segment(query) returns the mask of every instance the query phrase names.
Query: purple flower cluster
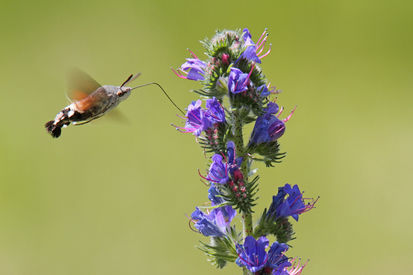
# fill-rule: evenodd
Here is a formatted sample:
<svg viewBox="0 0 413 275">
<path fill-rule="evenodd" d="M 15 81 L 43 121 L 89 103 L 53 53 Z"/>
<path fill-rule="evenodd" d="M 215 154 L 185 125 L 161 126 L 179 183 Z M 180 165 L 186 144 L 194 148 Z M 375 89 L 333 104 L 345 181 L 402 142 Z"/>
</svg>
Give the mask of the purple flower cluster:
<svg viewBox="0 0 413 275">
<path fill-rule="evenodd" d="M 236 250 L 237 248 L 238 258 L 235 262 L 240 266 L 245 266 L 249 270 L 254 273 L 264 269 L 266 274 L 273 272 L 271 271 L 283 270 L 291 265 L 287 258 L 284 254 L 288 249 L 288 245 L 275 242 L 271 245 L 270 249 L 266 253 L 266 249 L 269 245 L 269 241 L 265 236 L 258 238 L 258 240 L 251 236 L 247 236 L 243 245 L 237 245 Z"/>
<path fill-rule="evenodd" d="M 192 133 L 196 136 L 198 136 L 204 131 L 205 131 L 218 123 L 225 123 L 225 112 L 221 105 L 219 101 L 215 97 L 206 101 L 206 109 L 201 108 L 201 100 L 194 101 L 188 106 L 186 116 L 186 120 L 185 127 L 175 127 L 182 132 L 188 133 Z"/>
<path fill-rule="evenodd" d="M 257 274 L 290 275 L 300 274 L 305 266 L 285 255 L 289 247 L 287 243 L 293 239 L 293 225 L 290 221 L 289 216 L 298 221 L 299 215 L 313 208 L 317 200 L 305 198 L 297 185 L 291 186 L 287 184 L 279 188 L 268 209 L 258 219 L 254 220 L 254 213 L 258 191 L 259 177 L 251 168 L 257 160 L 264 162 L 267 167 L 280 163 L 285 154 L 281 152 L 278 140 L 284 135 L 287 121 L 292 117 L 295 109 L 285 118 L 281 118 L 284 109 L 269 99 L 271 95 L 279 93 L 267 80 L 260 65 L 262 61 L 271 51 L 271 46 L 265 51 L 268 35 L 266 29 L 255 43 L 251 34 L 246 27 L 243 32 L 227 30 L 219 31 L 212 39 L 203 41 L 208 59 L 203 61 L 190 51 L 191 57 L 174 72 L 180 78 L 198 81 L 202 88 L 193 91 L 207 99 L 204 108 L 201 100 L 193 101 L 186 110 L 184 126 L 176 128 L 183 133 L 193 133 L 205 154 L 210 154 L 208 170 L 205 176 L 200 174 L 203 183 L 208 186 L 208 204 L 194 208 L 190 218 L 191 228 L 205 236 L 210 237 L 211 242 L 207 244 L 202 243 L 200 248 L 209 256 L 212 263 L 221 268 L 229 262 L 233 262 L 242 267 L 244 274 Z M 245 125 L 255 121 L 249 141 L 245 140 Z M 242 232 L 232 223 L 238 211 L 242 224 Z M 270 244 L 266 236 L 273 236 L 278 240 Z"/>
<path fill-rule="evenodd" d="M 271 217 L 276 220 L 283 217 L 287 217 L 291 216 L 298 222 L 299 215 L 308 211 L 313 208 L 318 199 L 307 199 L 303 198 L 303 193 L 299 189 L 298 185 L 294 185 L 292 188 L 289 184 L 285 184 L 283 187 L 279 187 L 277 195 L 273 196 L 273 200 L 268 210 L 267 215 L 269 217 Z M 310 203 L 305 203 L 305 200 L 310 200 Z"/>
<path fill-rule="evenodd" d="M 224 157 L 218 154 L 212 156 L 212 160 L 207 177 L 202 177 L 210 182 L 210 187 L 208 191 L 208 197 L 211 203 L 211 206 L 218 206 L 226 202 L 216 186 L 217 184 L 222 185 L 227 184 L 231 181 L 229 177 L 231 170 L 235 168 L 240 160 L 235 158 L 235 150 L 233 142 L 229 141 L 227 147 L 227 156 L 225 156 L 225 160 L 231 160 L 223 162 Z M 237 212 L 229 205 L 214 208 L 208 215 L 204 213 L 197 208 L 191 215 L 191 220 L 195 222 L 194 227 L 201 233 L 206 236 L 221 237 L 225 235 L 226 231 Z"/>
</svg>

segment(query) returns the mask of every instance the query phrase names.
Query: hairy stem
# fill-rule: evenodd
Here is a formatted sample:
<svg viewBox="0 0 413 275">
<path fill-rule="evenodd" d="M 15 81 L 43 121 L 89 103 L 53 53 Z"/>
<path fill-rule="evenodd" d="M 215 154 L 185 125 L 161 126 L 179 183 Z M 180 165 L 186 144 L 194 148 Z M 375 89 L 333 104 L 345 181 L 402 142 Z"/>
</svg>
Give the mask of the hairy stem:
<svg viewBox="0 0 413 275">
<path fill-rule="evenodd" d="M 233 120 L 234 126 L 233 131 L 234 137 L 234 141 L 236 148 L 236 153 L 238 157 L 243 157 L 244 159 L 241 165 L 241 171 L 243 175 L 245 182 L 248 182 L 248 178 L 249 170 L 247 151 L 244 147 L 243 134 L 243 125 L 242 118 L 238 110 L 233 110 Z M 242 213 L 243 233 L 244 240 L 247 235 L 252 235 L 252 217 L 251 213 L 246 213 Z"/>
</svg>

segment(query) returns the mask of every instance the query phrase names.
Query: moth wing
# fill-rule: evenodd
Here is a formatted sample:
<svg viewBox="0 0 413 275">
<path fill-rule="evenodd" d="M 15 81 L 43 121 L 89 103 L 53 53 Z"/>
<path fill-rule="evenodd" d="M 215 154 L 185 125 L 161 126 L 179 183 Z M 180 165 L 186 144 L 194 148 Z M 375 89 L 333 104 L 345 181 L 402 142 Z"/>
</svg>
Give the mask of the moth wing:
<svg viewBox="0 0 413 275">
<path fill-rule="evenodd" d="M 83 99 L 101 87 L 99 83 L 86 73 L 76 68 L 71 70 L 68 74 L 68 94 L 67 92 L 68 98 L 72 101 L 78 101 Z"/>
<path fill-rule="evenodd" d="M 114 109 L 110 111 L 109 111 L 106 116 L 110 119 L 114 120 L 114 121 L 126 124 L 130 124 L 130 122 L 128 118 L 123 112 L 118 109 Z"/>
</svg>

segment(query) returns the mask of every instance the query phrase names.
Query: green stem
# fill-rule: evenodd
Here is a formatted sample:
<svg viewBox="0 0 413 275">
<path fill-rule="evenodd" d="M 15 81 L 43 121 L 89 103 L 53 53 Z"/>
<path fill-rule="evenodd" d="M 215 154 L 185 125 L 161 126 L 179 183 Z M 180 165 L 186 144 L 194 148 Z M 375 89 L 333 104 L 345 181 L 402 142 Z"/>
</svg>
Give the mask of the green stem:
<svg viewBox="0 0 413 275">
<path fill-rule="evenodd" d="M 244 240 L 246 236 L 251 236 L 253 235 L 252 228 L 252 215 L 249 213 L 243 213 L 242 217 L 243 219 L 243 232 Z"/>
<path fill-rule="evenodd" d="M 233 114 L 234 130 L 233 135 L 234 133 L 234 141 L 236 148 L 236 155 L 239 157 L 243 157 L 244 159 L 242 163 L 240 168 L 244 178 L 244 182 L 248 182 L 249 169 L 248 162 L 248 158 L 246 148 L 244 148 L 243 133 L 243 125 L 241 116 L 238 110 L 234 110 Z M 243 236 L 245 240 L 246 236 L 252 235 L 253 226 L 252 225 L 252 217 L 251 213 L 247 213 L 242 213 L 243 232 Z"/>
<path fill-rule="evenodd" d="M 245 267 L 243 267 L 243 275 L 251 275 L 252 273 Z"/>
</svg>

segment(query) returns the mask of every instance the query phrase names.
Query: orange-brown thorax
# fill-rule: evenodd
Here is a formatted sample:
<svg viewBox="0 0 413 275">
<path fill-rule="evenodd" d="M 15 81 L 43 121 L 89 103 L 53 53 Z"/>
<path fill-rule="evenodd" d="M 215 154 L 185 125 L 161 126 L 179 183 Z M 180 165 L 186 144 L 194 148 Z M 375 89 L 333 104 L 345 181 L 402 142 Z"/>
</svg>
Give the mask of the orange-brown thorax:
<svg viewBox="0 0 413 275">
<path fill-rule="evenodd" d="M 108 96 L 105 91 L 103 87 L 98 88 L 96 91 L 89 95 L 83 93 L 79 93 L 77 99 L 78 97 L 78 100 L 74 102 L 77 111 L 82 113 L 89 110 L 94 107 L 98 108 L 103 105 L 107 105 Z"/>
</svg>

